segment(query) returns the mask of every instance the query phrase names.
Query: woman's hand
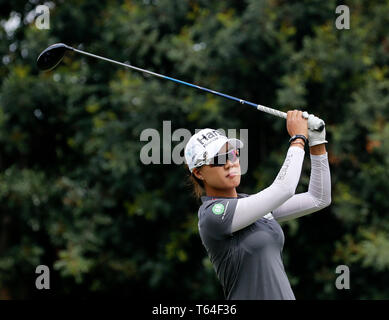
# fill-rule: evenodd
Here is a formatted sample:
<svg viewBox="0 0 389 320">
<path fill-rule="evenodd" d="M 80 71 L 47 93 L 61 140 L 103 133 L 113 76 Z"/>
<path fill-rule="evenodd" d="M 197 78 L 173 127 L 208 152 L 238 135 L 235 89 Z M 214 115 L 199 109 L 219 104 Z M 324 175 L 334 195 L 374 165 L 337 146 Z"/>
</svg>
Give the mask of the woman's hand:
<svg viewBox="0 0 389 320">
<path fill-rule="evenodd" d="M 291 137 L 295 135 L 304 135 L 307 139 L 308 137 L 308 119 L 304 118 L 302 115 L 303 112 L 298 110 L 291 110 L 287 112 L 287 130 L 289 134 Z"/>
</svg>

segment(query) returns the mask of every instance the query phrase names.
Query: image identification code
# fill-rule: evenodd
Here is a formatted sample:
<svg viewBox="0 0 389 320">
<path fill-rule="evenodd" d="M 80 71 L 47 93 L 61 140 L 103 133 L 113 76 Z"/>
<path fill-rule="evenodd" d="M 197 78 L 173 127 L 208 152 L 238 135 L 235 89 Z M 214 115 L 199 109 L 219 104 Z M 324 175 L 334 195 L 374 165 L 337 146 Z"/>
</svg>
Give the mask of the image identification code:
<svg viewBox="0 0 389 320">
<path fill-rule="evenodd" d="M 193 308 L 193 306 L 188 307 L 186 306 L 165 306 L 161 304 L 152 308 L 152 315 L 177 315 L 181 318 L 185 316 L 185 314 L 210 315 L 233 315 L 237 313 L 236 305 L 226 305 L 222 304 L 218 305 L 208 305 L 196 304 Z"/>
</svg>

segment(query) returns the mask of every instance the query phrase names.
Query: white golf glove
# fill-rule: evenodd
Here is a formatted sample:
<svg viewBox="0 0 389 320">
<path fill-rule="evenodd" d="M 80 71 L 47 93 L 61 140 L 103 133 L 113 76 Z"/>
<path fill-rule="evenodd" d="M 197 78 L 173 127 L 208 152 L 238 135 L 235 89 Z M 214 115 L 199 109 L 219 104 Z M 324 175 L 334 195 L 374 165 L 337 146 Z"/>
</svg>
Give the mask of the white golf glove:
<svg viewBox="0 0 389 320">
<path fill-rule="evenodd" d="M 308 115 L 308 113 L 304 112 L 303 115 L 306 118 L 308 118 L 308 137 L 309 145 L 310 147 L 321 144 L 325 143 L 329 142 L 325 140 L 326 137 L 325 124 L 323 120 L 311 114 Z M 324 126 L 322 130 L 323 131 L 316 131 L 322 126 Z"/>
</svg>

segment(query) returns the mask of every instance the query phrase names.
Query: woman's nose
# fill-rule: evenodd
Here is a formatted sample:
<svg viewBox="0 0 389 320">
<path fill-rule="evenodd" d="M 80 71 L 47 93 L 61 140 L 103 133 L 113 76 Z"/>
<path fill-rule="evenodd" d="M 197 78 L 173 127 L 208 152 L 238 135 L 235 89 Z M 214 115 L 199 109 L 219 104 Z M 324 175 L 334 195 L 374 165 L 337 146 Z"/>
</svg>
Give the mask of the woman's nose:
<svg viewBox="0 0 389 320">
<path fill-rule="evenodd" d="M 225 169 L 229 169 L 231 167 L 237 166 L 239 164 L 239 160 L 238 159 L 234 162 L 230 162 L 232 161 L 228 159 L 226 162 L 225 167 Z"/>
</svg>

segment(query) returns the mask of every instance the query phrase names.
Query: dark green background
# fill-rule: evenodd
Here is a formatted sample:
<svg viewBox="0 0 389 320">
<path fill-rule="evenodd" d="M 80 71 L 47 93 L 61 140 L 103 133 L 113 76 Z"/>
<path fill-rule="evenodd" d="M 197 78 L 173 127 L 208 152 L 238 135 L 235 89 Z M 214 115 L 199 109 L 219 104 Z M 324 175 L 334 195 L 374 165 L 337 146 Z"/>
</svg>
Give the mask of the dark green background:
<svg viewBox="0 0 389 320">
<path fill-rule="evenodd" d="M 79 55 L 69 54 L 55 71 L 44 73 L 38 71 L 35 62 L 40 52 L 53 43 L 62 42 L 85 50 L 285 111 L 296 107 L 325 119 L 332 181 L 332 205 L 324 210 L 282 225 L 285 233 L 284 263 L 297 299 L 389 299 L 389 142 L 389 66 L 389 1 L 288 1 L 274 0 L 208 1 L 202 0 L 94 1 L 90 0 L 52 1 L 49 30 L 38 30 L 33 20 L 25 19 L 39 1 L 1 1 L 0 6 L 2 26 L 0 32 L 1 81 L 0 98 L 0 299 L 40 297 L 43 293 L 35 289 L 36 265 L 45 264 L 51 269 L 51 289 L 43 294 L 48 297 L 92 297 L 222 299 L 222 291 L 197 232 L 197 203 L 187 182 L 187 169 L 182 165 L 143 165 L 138 156 L 145 143 L 139 140 L 142 129 L 153 128 L 162 133 L 162 121 L 171 120 L 172 129 L 185 128 L 193 132 L 198 127 L 249 129 L 249 166 L 238 192 L 255 193 L 271 184 L 283 161 L 288 145 L 285 121 L 225 99 Z M 344 264 L 350 267 L 350 290 L 337 290 L 335 267 Z M 336 30 L 336 6 L 347 4 L 351 13 L 349 30 Z M 310 164 L 307 156 L 297 193 L 306 191 L 309 180 Z M 6 20 L 20 16 L 20 25 L 14 30 L 4 29 Z"/>
</svg>

